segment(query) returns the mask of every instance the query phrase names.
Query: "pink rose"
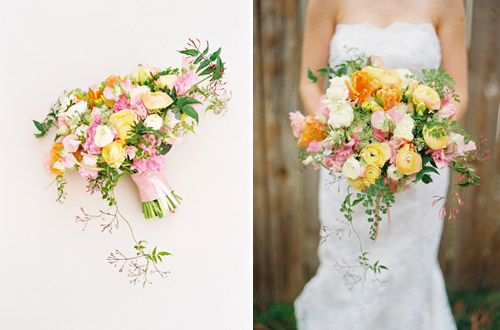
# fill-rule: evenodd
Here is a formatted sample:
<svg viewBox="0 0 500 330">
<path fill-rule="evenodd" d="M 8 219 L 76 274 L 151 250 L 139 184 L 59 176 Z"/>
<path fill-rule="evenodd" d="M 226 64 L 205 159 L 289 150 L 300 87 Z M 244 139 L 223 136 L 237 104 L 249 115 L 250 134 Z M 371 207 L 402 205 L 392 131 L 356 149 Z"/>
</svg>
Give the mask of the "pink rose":
<svg viewBox="0 0 500 330">
<path fill-rule="evenodd" d="M 197 74 L 193 71 L 187 71 L 186 73 L 180 76 L 179 77 L 175 82 L 173 86 L 176 90 L 177 95 L 182 95 L 186 93 L 191 87 L 197 83 L 199 78 Z"/>
<path fill-rule="evenodd" d="M 436 116 L 449 119 L 450 120 L 456 120 L 456 112 L 457 110 L 455 105 L 451 102 L 447 102 L 443 101 L 442 106 L 435 115 Z"/>
</svg>

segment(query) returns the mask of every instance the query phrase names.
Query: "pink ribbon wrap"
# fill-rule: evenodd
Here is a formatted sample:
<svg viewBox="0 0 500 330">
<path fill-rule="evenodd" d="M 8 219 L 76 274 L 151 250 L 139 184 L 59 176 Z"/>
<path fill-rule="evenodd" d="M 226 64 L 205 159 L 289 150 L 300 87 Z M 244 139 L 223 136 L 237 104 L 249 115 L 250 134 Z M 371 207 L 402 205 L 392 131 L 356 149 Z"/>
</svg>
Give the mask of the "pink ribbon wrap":
<svg viewBox="0 0 500 330">
<path fill-rule="evenodd" d="M 140 173 L 132 174 L 131 177 L 135 183 L 138 188 L 140 198 L 142 202 L 147 202 L 159 199 L 163 199 L 167 195 L 171 194 L 172 190 L 165 177 L 162 172 L 144 172 Z"/>
</svg>

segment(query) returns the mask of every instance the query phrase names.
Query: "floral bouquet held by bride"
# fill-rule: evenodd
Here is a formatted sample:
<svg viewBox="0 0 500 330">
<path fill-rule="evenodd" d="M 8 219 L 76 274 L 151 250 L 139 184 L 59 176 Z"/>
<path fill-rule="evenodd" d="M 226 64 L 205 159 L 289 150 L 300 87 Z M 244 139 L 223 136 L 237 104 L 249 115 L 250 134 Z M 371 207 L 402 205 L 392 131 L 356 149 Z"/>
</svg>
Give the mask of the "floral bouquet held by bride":
<svg viewBox="0 0 500 330">
<path fill-rule="evenodd" d="M 474 161 L 488 158 L 488 151 L 480 151 L 486 140 L 475 141 L 456 123 L 456 108 L 452 100 L 459 101 L 453 87 L 454 81 L 442 68 L 422 71 L 424 80 L 419 80 L 407 69 L 383 69 L 383 58 L 361 56 L 335 66 L 317 70 L 320 74 L 330 76 L 329 86 L 315 115 L 304 116 L 299 112 L 289 113 L 294 136 L 298 139 L 299 157 L 303 164 L 312 164 L 316 169 L 323 167 L 334 173 L 342 173 L 357 193 L 355 197 L 349 191 L 342 205 L 341 211 L 353 230 L 352 223 L 353 207 L 359 203 L 363 205 L 369 221 L 371 239 L 376 239 L 378 225 L 382 219 L 381 213 L 389 215 L 390 206 L 395 202 L 394 193 L 410 188 L 411 184 L 420 181 L 432 183 L 431 173 L 439 174 L 438 170 L 448 166 L 457 172 L 458 185 L 464 187 L 477 184 L 479 179 L 472 165 Z M 365 252 L 361 246 L 360 264 L 376 273 L 388 268 L 378 262 L 371 265 Z M 319 79 L 309 70 L 309 78 L 315 82 Z M 442 218 L 446 217 L 445 204 L 440 212 Z M 459 211 L 453 206 L 450 218 Z M 457 193 L 454 194 L 458 204 L 462 203 Z M 445 198 L 436 196 L 436 202 Z"/>
<path fill-rule="evenodd" d="M 156 246 L 151 252 L 146 252 L 145 241 L 136 241 L 130 224 L 119 211 L 114 190 L 119 179 L 126 174 L 130 174 L 138 189 L 145 218 L 162 217 L 175 211 L 182 200 L 168 184 L 162 172 L 165 166 L 165 155 L 174 147 L 181 143 L 184 135 L 194 131 L 199 120 L 199 113 L 205 103 L 205 110 L 220 114 L 225 112 L 228 99 L 223 78 L 225 67 L 220 57 L 221 49 L 209 54 L 209 45 L 202 48 L 199 40 L 190 40 L 187 49 L 180 51 L 185 57 L 181 68 L 167 68 L 163 70 L 150 66 L 140 65 L 124 78 L 114 75 L 86 90 L 75 89 L 64 92 L 42 122 L 33 121 L 39 132 L 35 137 L 42 137 L 54 126 L 57 130 L 54 143 L 46 158 L 47 167 L 56 177 L 59 203 L 65 199 L 65 175 L 76 171 L 88 181 L 87 189 L 89 193 L 100 192 L 111 208 L 95 216 L 83 212 L 83 217 L 77 217 L 77 221 L 87 225 L 90 220 L 111 218 L 109 222 L 101 224 L 103 231 L 118 227 L 118 217 L 122 218 L 129 226 L 135 243 L 136 257 L 126 257 L 118 250 L 107 258 L 115 266 L 121 263 L 120 272 L 128 264 L 133 284 L 142 279 L 144 285 L 148 283 L 147 274 L 156 272 L 163 277 L 168 273 L 158 270 L 157 265 L 168 252 L 157 252 Z"/>
</svg>

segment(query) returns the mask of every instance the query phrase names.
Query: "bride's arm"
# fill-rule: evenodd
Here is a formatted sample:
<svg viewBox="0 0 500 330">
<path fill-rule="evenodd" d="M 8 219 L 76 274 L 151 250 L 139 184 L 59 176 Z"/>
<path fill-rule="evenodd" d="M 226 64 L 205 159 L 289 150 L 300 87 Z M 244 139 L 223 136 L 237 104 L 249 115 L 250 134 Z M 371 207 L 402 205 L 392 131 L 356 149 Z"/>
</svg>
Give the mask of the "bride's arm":
<svg viewBox="0 0 500 330">
<path fill-rule="evenodd" d="M 308 4 L 303 44 L 300 79 L 300 93 L 302 101 L 307 113 L 312 114 L 316 111 L 322 93 L 323 79 L 313 84 L 308 78 L 307 73 L 309 67 L 314 72 L 318 69 L 326 66 L 329 54 L 329 44 L 335 28 L 335 1 L 329 0 L 310 0 Z"/>
<path fill-rule="evenodd" d="M 460 120 L 464 115 L 467 109 L 468 97 L 467 57 L 466 41 L 465 34 L 465 18 L 462 0 L 447 0 L 445 1 L 438 1 L 441 7 L 439 11 L 440 15 L 438 19 L 438 35 L 441 43 L 442 61 L 442 66 L 454 79 L 456 92 L 460 97 L 460 102 L 457 106 L 457 120 Z"/>
</svg>

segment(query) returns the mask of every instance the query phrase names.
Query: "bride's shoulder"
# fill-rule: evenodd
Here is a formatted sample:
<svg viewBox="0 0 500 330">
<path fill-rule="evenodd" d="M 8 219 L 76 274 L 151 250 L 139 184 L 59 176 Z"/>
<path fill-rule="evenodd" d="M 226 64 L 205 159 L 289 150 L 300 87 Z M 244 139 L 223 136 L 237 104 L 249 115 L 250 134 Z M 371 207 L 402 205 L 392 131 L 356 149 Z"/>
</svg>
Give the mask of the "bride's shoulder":
<svg viewBox="0 0 500 330">
<path fill-rule="evenodd" d="M 340 0 L 309 0 L 308 3 L 308 11 L 311 11 L 323 14 L 323 15 L 327 14 L 329 16 L 335 19 L 337 15 L 342 1 Z"/>
<path fill-rule="evenodd" d="M 431 1 L 432 5 L 432 12 L 435 20 L 437 24 L 451 18 L 454 19 L 464 16 L 464 8 L 462 0 L 441 0 L 439 1 Z"/>
</svg>

